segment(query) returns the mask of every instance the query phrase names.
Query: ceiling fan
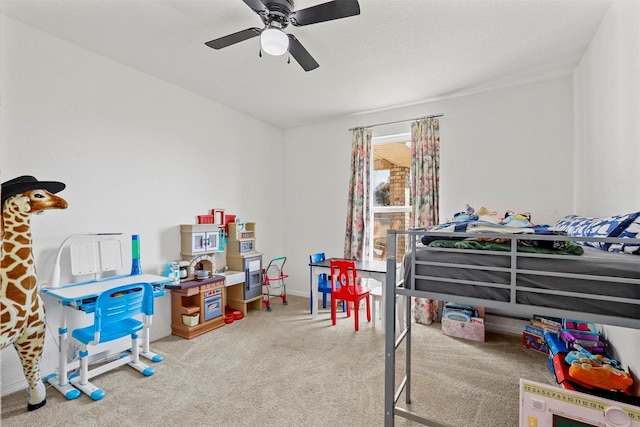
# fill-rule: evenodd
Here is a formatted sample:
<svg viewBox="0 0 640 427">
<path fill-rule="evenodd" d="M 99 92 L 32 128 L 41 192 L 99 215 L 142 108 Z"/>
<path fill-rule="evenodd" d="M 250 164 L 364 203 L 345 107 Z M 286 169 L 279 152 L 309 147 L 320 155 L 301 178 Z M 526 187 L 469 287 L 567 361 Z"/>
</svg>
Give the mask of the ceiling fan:
<svg viewBox="0 0 640 427">
<path fill-rule="evenodd" d="M 263 28 L 253 27 L 204 43 L 214 49 L 221 49 L 260 35 L 261 51 L 277 56 L 288 52 L 301 66 L 306 71 L 310 71 L 320 66 L 316 61 L 302 45 L 295 36 L 285 33 L 284 29 L 290 24 L 294 26 L 303 26 L 352 16 L 360 14 L 360 8 L 357 0 L 335 0 L 292 12 L 294 5 L 294 0 L 243 0 L 253 11 L 259 15 L 264 24 Z"/>
</svg>

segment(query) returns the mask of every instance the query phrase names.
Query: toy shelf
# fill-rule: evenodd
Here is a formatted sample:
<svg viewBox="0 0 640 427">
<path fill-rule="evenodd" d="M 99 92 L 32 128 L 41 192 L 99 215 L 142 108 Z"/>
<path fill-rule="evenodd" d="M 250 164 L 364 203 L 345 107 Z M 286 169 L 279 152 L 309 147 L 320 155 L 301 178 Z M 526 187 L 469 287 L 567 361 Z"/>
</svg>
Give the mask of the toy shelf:
<svg viewBox="0 0 640 427">
<path fill-rule="evenodd" d="M 247 222 L 245 223 L 229 223 L 229 238 L 232 240 L 242 240 L 255 239 L 255 222 Z"/>
</svg>

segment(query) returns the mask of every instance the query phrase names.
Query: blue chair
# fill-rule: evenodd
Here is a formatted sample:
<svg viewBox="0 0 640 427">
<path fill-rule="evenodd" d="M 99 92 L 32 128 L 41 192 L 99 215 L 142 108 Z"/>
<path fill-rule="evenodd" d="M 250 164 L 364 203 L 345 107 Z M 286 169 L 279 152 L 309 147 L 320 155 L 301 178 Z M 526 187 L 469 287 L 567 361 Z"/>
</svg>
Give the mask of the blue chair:
<svg viewBox="0 0 640 427">
<path fill-rule="evenodd" d="M 317 276 L 318 291 L 322 293 L 322 305 L 323 309 L 326 309 L 327 303 L 327 295 L 331 296 L 331 281 L 326 273 L 322 273 Z M 310 263 L 315 263 L 325 261 L 325 253 L 317 253 L 310 255 Z M 312 290 L 310 290 L 310 312 L 312 312 L 312 302 L 313 294 Z M 343 300 L 342 305 L 343 312 L 346 311 L 346 305 Z"/>
<path fill-rule="evenodd" d="M 104 391 L 89 382 L 90 378 L 107 371 L 126 364 L 141 372 L 146 376 L 154 375 L 154 369 L 139 361 L 139 348 L 138 333 L 145 328 L 149 328 L 154 310 L 154 299 L 152 286 L 148 283 L 136 283 L 111 289 L 99 295 L 95 303 L 94 324 L 83 328 L 75 329 L 72 333 L 72 337 L 80 343 L 80 373 L 69 379 L 73 385 L 90 396 L 94 400 L 101 400 L 104 396 Z M 88 367 L 88 346 L 113 341 L 131 335 L 131 348 L 116 360 L 100 366 L 90 371 Z M 144 315 L 142 320 L 134 318 L 139 315 Z"/>
</svg>

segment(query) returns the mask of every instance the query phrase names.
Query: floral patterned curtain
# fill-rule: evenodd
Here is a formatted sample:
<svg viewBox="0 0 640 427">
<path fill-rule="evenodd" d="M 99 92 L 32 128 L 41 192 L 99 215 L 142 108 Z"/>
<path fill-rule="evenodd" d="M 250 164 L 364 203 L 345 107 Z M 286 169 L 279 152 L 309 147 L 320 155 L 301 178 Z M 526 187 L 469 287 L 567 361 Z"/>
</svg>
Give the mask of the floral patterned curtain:
<svg viewBox="0 0 640 427">
<path fill-rule="evenodd" d="M 413 210 L 412 211 L 412 222 L 414 227 L 424 227 L 439 224 L 439 180 L 440 158 L 440 142 L 439 121 L 435 118 L 424 118 L 411 124 L 411 152 L 412 158 L 411 162 L 412 180 L 411 185 Z"/>
<path fill-rule="evenodd" d="M 368 244 L 369 235 L 368 230 L 370 218 L 370 197 L 369 190 L 371 162 L 371 145 L 372 133 L 371 129 L 358 128 L 353 131 L 351 159 L 351 176 L 349 186 L 344 256 L 347 259 L 359 260 L 364 259 L 363 253 Z"/>
<path fill-rule="evenodd" d="M 412 219 L 413 227 L 424 227 L 439 224 L 439 166 L 440 160 L 439 155 L 440 145 L 439 122 L 436 118 L 424 118 L 413 123 L 411 127 L 411 150 L 412 158 L 411 162 L 412 180 L 411 186 L 412 196 Z M 429 299 L 412 297 L 412 313 L 414 321 L 418 323 L 430 324 L 437 319 L 438 301 Z"/>
</svg>

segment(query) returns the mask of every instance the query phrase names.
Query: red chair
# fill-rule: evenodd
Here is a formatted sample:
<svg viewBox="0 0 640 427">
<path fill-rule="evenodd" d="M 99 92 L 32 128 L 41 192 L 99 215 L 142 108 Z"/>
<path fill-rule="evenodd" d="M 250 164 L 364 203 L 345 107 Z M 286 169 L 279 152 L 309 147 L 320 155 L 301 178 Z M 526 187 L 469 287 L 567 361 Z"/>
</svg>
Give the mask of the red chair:
<svg viewBox="0 0 640 427">
<path fill-rule="evenodd" d="M 369 289 L 358 284 L 357 272 L 354 261 L 346 260 L 330 260 L 331 282 L 331 304 L 332 324 L 336 325 L 337 300 L 346 301 L 347 309 L 347 317 L 351 316 L 351 301 L 354 305 L 355 319 L 355 330 L 359 331 L 359 302 L 364 299 L 366 302 L 367 321 L 371 322 L 371 311 L 369 293 Z"/>
</svg>

